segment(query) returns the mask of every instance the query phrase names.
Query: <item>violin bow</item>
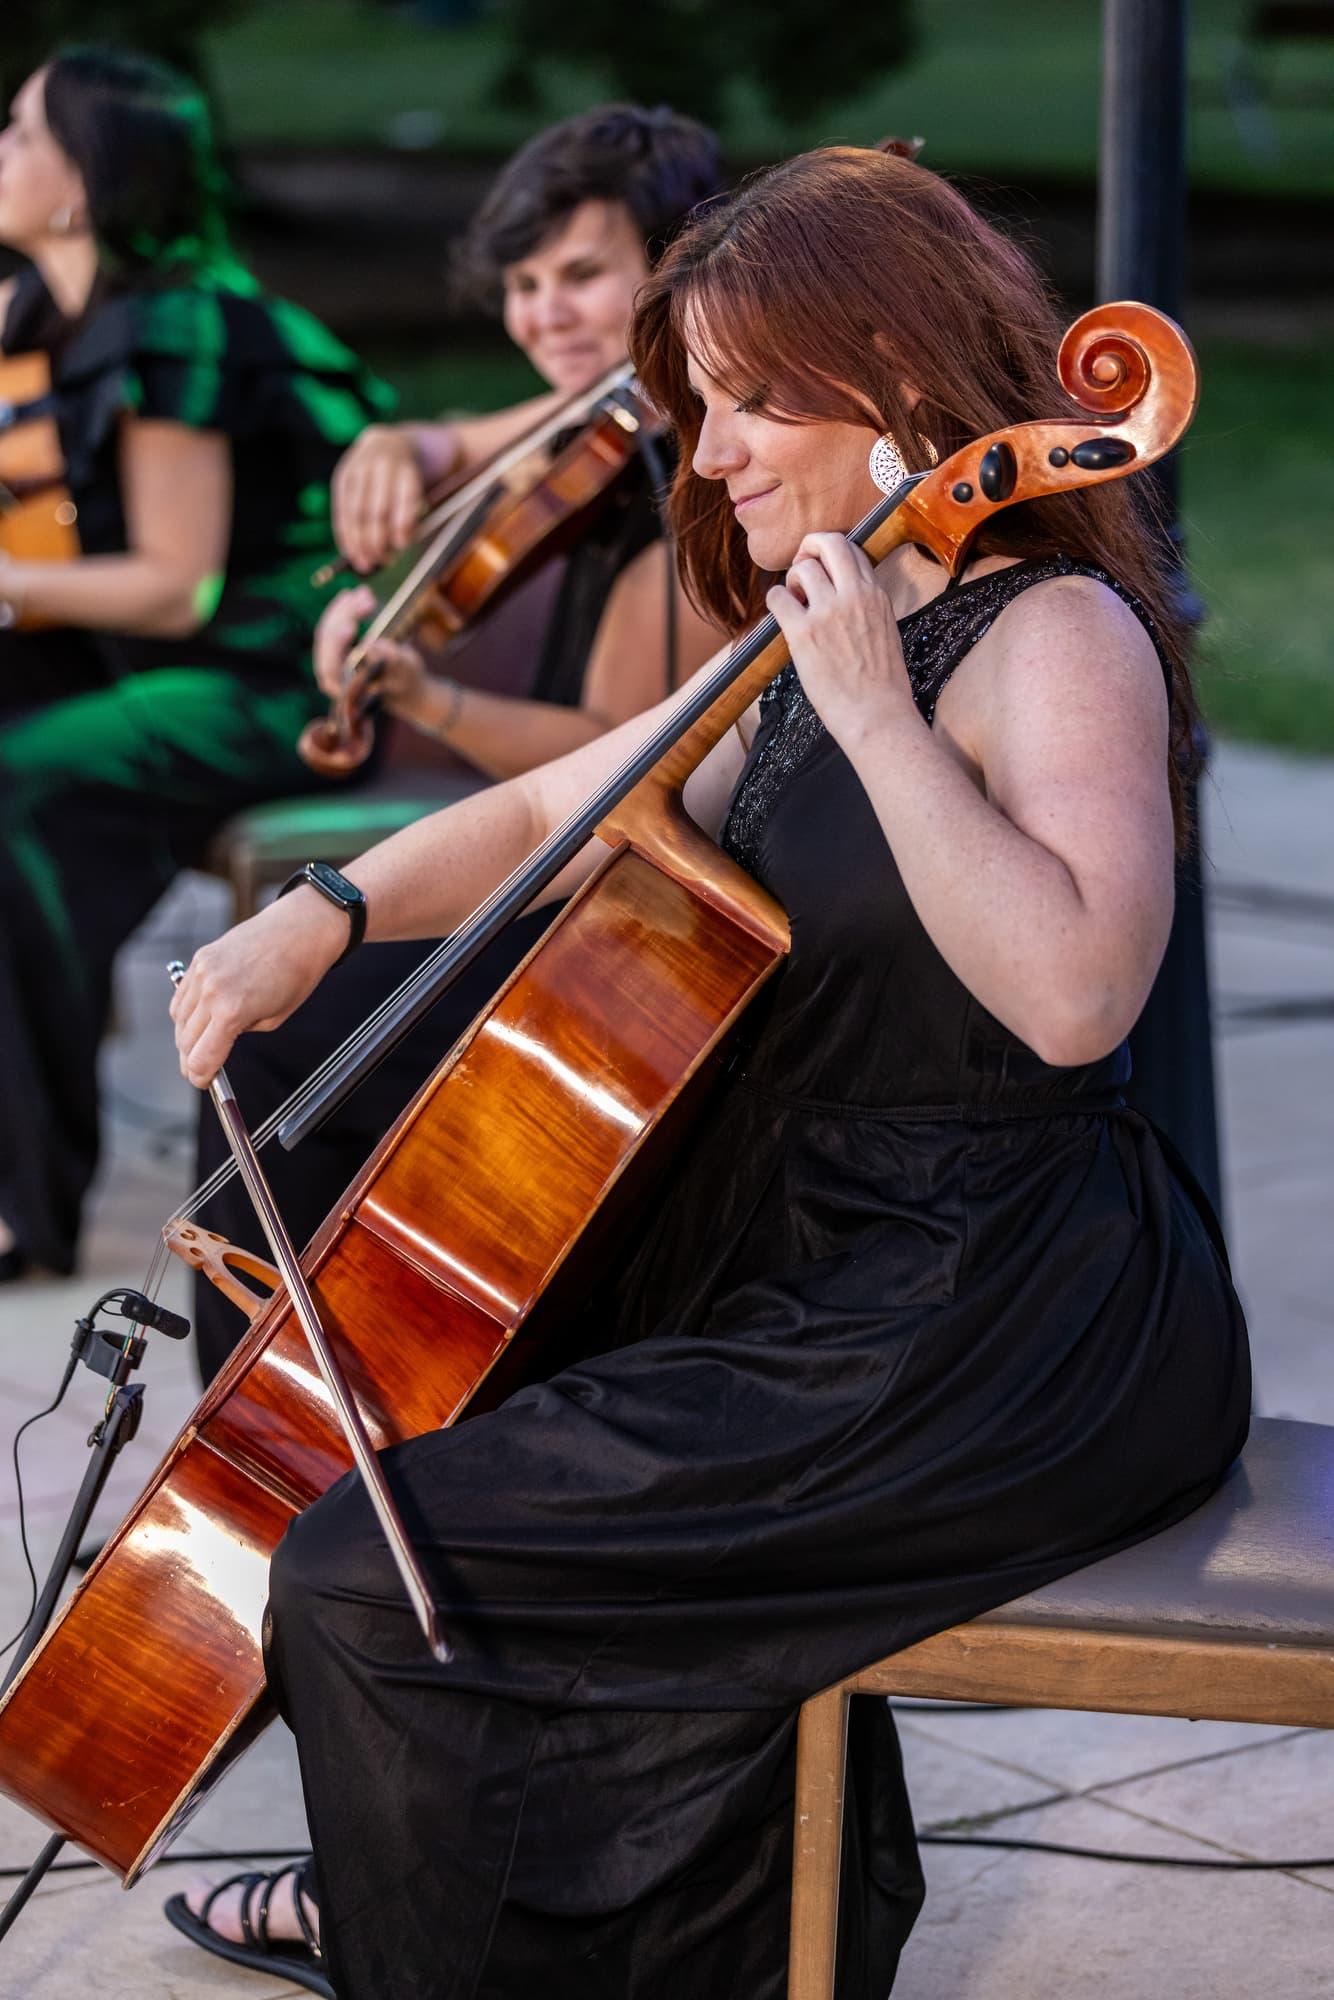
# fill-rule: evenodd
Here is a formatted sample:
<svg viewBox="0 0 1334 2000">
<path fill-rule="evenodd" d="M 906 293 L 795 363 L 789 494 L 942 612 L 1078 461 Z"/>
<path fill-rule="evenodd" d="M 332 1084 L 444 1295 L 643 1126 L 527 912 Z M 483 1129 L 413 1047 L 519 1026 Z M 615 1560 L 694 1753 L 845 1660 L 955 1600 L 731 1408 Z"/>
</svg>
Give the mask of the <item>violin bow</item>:
<svg viewBox="0 0 1334 2000">
<path fill-rule="evenodd" d="M 500 481 L 563 430 L 582 423 L 602 402 L 623 389 L 634 389 L 634 367 L 628 360 L 617 364 L 588 389 L 567 398 L 547 419 L 489 460 L 461 485 L 451 489 L 447 481 L 435 489 L 439 499 L 428 497 L 427 508 L 417 525 L 413 540 L 419 546 L 429 537 L 433 543 L 422 559 L 431 563 L 438 533 L 489 492 Z M 347 557 L 341 555 L 312 573 L 311 585 L 321 588 L 352 567 Z M 410 578 L 395 593 L 395 599 L 407 590 Z"/>
</svg>

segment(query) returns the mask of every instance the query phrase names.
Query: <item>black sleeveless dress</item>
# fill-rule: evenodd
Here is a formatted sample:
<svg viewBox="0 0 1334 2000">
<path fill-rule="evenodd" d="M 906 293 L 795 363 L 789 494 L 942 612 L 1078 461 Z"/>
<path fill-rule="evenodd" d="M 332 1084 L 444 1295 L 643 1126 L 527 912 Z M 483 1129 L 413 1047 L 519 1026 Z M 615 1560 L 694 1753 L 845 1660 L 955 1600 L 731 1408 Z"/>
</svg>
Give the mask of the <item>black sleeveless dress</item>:
<svg viewBox="0 0 1334 2000">
<path fill-rule="evenodd" d="M 344 1481 L 294 1525 L 274 1559 L 272 1670 L 301 1751 L 332 1975 L 342 2000 L 394 1993 L 500 2000 L 540 1984 L 559 2000 L 780 2000 L 784 1990 L 794 1708 L 806 1696 L 868 1661 L 1016 1596 L 1176 1520 L 1207 1496 L 1244 1440 L 1250 1396 L 1245 1327 L 1213 1220 L 1121 1097 L 1125 1055 L 1071 1070 L 1044 1065 L 956 980 L 918 922 L 863 788 L 787 669 L 769 689 L 725 843 L 781 900 L 792 919 L 792 956 L 758 1002 L 744 1047 L 659 1202 L 653 1226 L 588 1331 L 601 1352 L 461 1427 L 389 1451 L 384 1463 L 452 1612 L 457 1664 L 429 1665 L 360 1491 Z M 883 2000 L 922 1891 L 892 1729 L 882 1702 L 857 1718 L 839 2000 Z M 911 678 L 924 714 L 968 648 L 1021 590 L 1080 566 L 1058 559 L 1022 564 L 949 591 L 901 624 Z"/>
</svg>

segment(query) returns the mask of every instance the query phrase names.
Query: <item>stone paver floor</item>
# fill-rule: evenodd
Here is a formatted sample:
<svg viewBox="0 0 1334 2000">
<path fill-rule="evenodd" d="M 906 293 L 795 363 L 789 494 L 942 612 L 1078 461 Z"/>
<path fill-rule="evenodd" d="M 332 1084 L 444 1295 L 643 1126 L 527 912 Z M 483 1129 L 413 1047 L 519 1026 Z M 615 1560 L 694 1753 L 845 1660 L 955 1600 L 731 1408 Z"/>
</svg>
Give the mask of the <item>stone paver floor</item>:
<svg viewBox="0 0 1334 2000">
<path fill-rule="evenodd" d="M 1334 1421 L 1334 766 L 1224 747 L 1206 805 L 1214 893 L 1211 929 L 1229 1234 L 1252 1324 L 1262 1411 Z M 1264 2000 L 1334 1995 L 1334 1873 L 1234 1875 L 1136 1867 L 979 1847 L 928 1847 L 929 1902 L 901 1970 L 894 2000 Z M 899 1718 L 920 1826 L 1167 1856 L 1300 1858 L 1334 1854 L 1334 1737 L 1311 1732 L 1025 1711 L 977 1713 L 922 1707 Z M 24 1283 L 0 1301 L 0 1443 L 55 1391 L 75 1317 L 105 1286 L 141 1282 L 158 1223 L 186 1185 L 191 1104 L 166 1051 L 164 961 L 212 931 L 222 915 L 216 886 L 191 877 L 156 914 L 122 963 L 119 1035 L 107 1052 L 110 1144 L 83 1271 L 77 1281 Z M 190 1865 L 169 1867 L 127 1896 L 99 1871 L 49 1880 L 0 1949 L 0 1992 L 9 2000 L 267 2000 L 298 1989 L 231 1970 L 191 1948 L 159 1919 L 160 1898 L 190 1878 Z M 290 1740 L 275 1729 L 240 1764 L 189 1830 L 189 1851 L 299 1845 L 304 1831 Z M 99 1382 L 81 1370 L 63 1409 L 30 1432 L 22 1451 L 27 1515 L 36 1561 L 48 1558 L 84 1464 L 84 1438 L 100 1407 Z M 188 1349 L 155 1337 L 144 1369 L 146 1420 L 103 1505 L 104 1526 L 124 1509 L 195 1399 Z M 17 1546 L 13 1481 L 6 1462 L 0 1474 L 0 1638 L 21 1620 L 29 1588 Z M 25 1866 L 44 1836 L 32 1820 L 0 1803 L 0 1865 Z M 185 1309 L 187 1288 L 174 1272 L 163 1299 Z"/>
</svg>

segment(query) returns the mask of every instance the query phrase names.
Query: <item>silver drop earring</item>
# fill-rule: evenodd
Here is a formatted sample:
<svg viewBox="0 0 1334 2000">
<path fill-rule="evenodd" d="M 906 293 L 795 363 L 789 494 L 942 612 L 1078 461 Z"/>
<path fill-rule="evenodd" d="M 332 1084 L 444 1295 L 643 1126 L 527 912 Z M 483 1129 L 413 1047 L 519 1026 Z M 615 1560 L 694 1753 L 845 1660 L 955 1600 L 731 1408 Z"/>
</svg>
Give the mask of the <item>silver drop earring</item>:
<svg viewBox="0 0 1334 2000">
<path fill-rule="evenodd" d="M 877 439 L 870 452 L 868 467 L 871 479 L 880 490 L 887 495 L 894 493 L 907 476 L 907 469 L 892 433 L 887 431 Z"/>
<path fill-rule="evenodd" d="M 72 233 L 74 225 L 74 212 L 71 206 L 60 206 L 50 216 L 49 227 L 53 234 L 66 235 Z"/>
<path fill-rule="evenodd" d="M 892 432 L 887 431 L 877 440 L 870 453 L 868 464 L 870 476 L 879 489 L 887 495 L 892 494 L 909 474 Z M 931 440 L 919 432 L 918 440 L 930 464 L 934 466 L 939 461 L 939 454 Z"/>
</svg>

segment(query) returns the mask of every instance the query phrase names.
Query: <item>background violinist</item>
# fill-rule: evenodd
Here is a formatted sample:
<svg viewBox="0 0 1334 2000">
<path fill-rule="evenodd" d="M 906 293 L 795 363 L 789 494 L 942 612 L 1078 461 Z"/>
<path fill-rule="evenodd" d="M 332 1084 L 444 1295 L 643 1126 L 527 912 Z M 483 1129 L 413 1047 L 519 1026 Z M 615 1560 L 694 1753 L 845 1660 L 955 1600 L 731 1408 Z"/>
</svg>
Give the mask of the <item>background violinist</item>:
<svg viewBox="0 0 1334 2000">
<path fill-rule="evenodd" d="M 462 244 L 458 275 L 474 297 L 502 307 L 508 334 L 552 386 L 549 394 L 488 416 L 446 423 L 371 425 L 341 460 L 334 476 L 334 520 L 341 547 L 360 568 L 385 560 L 413 533 L 427 489 L 475 470 L 624 358 L 635 293 L 692 208 L 719 192 L 722 171 L 716 139 L 703 126 L 666 108 L 596 107 L 536 135 L 501 172 Z M 379 643 L 382 705 L 414 728 L 440 737 L 486 777 L 504 778 L 587 742 L 651 705 L 714 650 L 721 635 L 690 604 L 677 580 L 648 463 L 635 461 L 570 551 L 522 691 L 506 694 L 447 678 L 412 644 Z M 540 913 L 514 925 L 430 1018 L 296 1154 L 270 1148 L 269 1170 L 295 1238 L 309 1236 L 413 1090 L 550 919 Z M 229 1071 L 243 1105 L 257 1118 L 281 1102 L 420 960 L 422 946 L 379 946 L 351 958 L 277 1034 L 247 1038 L 236 1050 Z M 339 592 L 321 619 L 315 642 L 316 675 L 331 695 L 373 597 L 366 587 Z M 202 1277 L 195 1285 L 194 1325 L 202 1376 L 211 1379 L 245 1330 L 235 1307 Z M 262 1254 L 265 1248 L 244 1189 L 232 1181 L 203 1210 L 204 1225 Z M 205 1104 L 199 1120 L 199 1182 L 229 1156 L 215 1117 Z M 485 625 L 469 638 L 469 674 L 488 679 L 490 635 Z"/>
</svg>

